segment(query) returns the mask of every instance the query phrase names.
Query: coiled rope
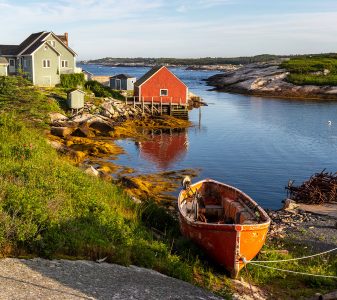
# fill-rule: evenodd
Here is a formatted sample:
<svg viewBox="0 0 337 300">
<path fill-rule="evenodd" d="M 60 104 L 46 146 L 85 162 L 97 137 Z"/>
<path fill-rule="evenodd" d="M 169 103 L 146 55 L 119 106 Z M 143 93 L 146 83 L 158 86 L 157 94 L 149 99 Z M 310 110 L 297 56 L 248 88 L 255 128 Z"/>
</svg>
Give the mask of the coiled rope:
<svg viewBox="0 0 337 300">
<path fill-rule="evenodd" d="M 260 263 L 272 263 L 285 262 L 301 260 L 315 257 L 329 253 L 337 250 L 337 248 L 334 248 L 329 250 L 315 254 L 307 256 L 296 258 L 280 260 L 260 261 L 249 261 L 242 257 L 242 260 L 245 266 L 245 267 L 249 264 L 250 264 L 265 268 L 290 273 L 302 275 L 306 275 L 310 276 L 328 278 L 337 279 L 337 276 L 327 275 L 316 274 L 301 272 L 283 269 L 267 266 Z"/>
</svg>

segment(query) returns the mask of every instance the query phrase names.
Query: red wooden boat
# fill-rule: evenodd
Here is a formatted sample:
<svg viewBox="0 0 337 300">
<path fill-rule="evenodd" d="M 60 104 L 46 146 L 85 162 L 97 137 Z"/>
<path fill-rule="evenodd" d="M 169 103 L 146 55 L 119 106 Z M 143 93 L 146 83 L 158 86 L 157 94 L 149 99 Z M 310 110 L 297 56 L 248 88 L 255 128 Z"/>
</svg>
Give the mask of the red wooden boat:
<svg viewBox="0 0 337 300">
<path fill-rule="evenodd" d="M 223 266 L 230 272 L 232 277 L 236 278 L 243 267 L 243 259 L 250 260 L 254 258 L 260 250 L 265 242 L 266 237 L 270 223 L 270 219 L 266 212 L 253 200 L 243 192 L 236 188 L 214 180 L 208 179 L 192 184 L 189 178 L 183 181 L 184 189 L 179 193 L 178 202 L 180 226 L 182 234 L 195 242 L 216 262 Z"/>
</svg>

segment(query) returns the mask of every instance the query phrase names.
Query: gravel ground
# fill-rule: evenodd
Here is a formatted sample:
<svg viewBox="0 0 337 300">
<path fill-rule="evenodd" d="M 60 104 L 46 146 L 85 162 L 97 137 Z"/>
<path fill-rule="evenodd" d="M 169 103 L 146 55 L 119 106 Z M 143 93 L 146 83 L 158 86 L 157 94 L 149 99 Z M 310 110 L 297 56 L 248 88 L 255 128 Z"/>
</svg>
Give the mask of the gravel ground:
<svg viewBox="0 0 337 300">
<path fill-rule="evenodd" d="M 100 264 L 89 261 L 47 260 L 38 258 L 30 260 L 7 258 L 0 260 L 0 299 L 96 299 L 142 299 L 146 300 L 157 299 L 188 299 L 203 300 L 209 299 L 214 300 L 223 299 L 185 282 L 172 278 L 166 276 L 154 271 L 133 266 L 127 267 L 105 263 Z"/>
<path fill-rule="evenodd" d="M 278 211 L 274 211 L 268 212 L 272 220 L 271 228 L 268 237 L 274 239 L 288 237 L 294 242 L 311 248 L 315 251 L 325 251 L 337 247 L 337 218 L 324 215 L 319 215 L 299 210 L 280 210 Z"/>
</svg>

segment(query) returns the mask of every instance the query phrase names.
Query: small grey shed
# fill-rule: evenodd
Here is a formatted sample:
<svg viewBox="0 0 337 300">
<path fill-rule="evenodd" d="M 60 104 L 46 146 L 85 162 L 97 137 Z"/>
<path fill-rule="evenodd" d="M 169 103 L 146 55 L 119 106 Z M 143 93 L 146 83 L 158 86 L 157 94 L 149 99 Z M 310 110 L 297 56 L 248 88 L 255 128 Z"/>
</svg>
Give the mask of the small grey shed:
<svg viewBox="0 0 337 300">
<path fill-rule="evenodd" d="M 67 104 L 69 108 L 74 109 L 80 109 L 84 107 L 84 100 L 85 92 L 81 90 L 77 89 L 71 90 L 73 91 L 68 92 L 67 100 Z"/>
<path fill-rule="evenodd" d="M 133 90 L 134 88 L 134 84 L 136 81 L 136 77 L 134 77 L 124 74 L 121 74 L 117 75 L 110 77 L 110 88 L 114 90 Z"/>
</svg>

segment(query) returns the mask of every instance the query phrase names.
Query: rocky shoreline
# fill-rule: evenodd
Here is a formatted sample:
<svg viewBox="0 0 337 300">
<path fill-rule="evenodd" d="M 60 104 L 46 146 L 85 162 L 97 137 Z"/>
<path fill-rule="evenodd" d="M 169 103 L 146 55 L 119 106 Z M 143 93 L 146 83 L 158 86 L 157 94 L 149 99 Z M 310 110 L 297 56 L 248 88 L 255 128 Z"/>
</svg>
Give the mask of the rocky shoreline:
<svg viewBox="0 0 337 300">
<path fill-rule="evenodd" d="M 284 98 L 320 99 L 325 100 L 337 100 L 337 87 L 333 86 L 319 86 L 311 85 L 301 86 L 295 85 L 286 81 L 286 78 L 289 73 L 280 67 L 280 62 L 266 62 L 262 63 L 255 63 L 246 65 L 234 71 L 230 70 L 210 77 L 206 80 L 209 85 L 215 87 L 215 90 L 227 92 L 251 95 L 260 96 Z"/>
<path fill-rule="evenodd" d="M 272 221 L 268 235 L 268 239 L 271 241 L 284 240 L 284 239 L 310 249 L 315 252 L 325 251 L 337 247 L 337 218 L 323 213 L 319 213 L 319 205 L 317 205 L 317 212 L 310 212 L 302 208 L 302 206 L 298 204 L 293 204 L 286 208 L 278 210 L 272 210 L 267 212 Z"/>
</svg>

